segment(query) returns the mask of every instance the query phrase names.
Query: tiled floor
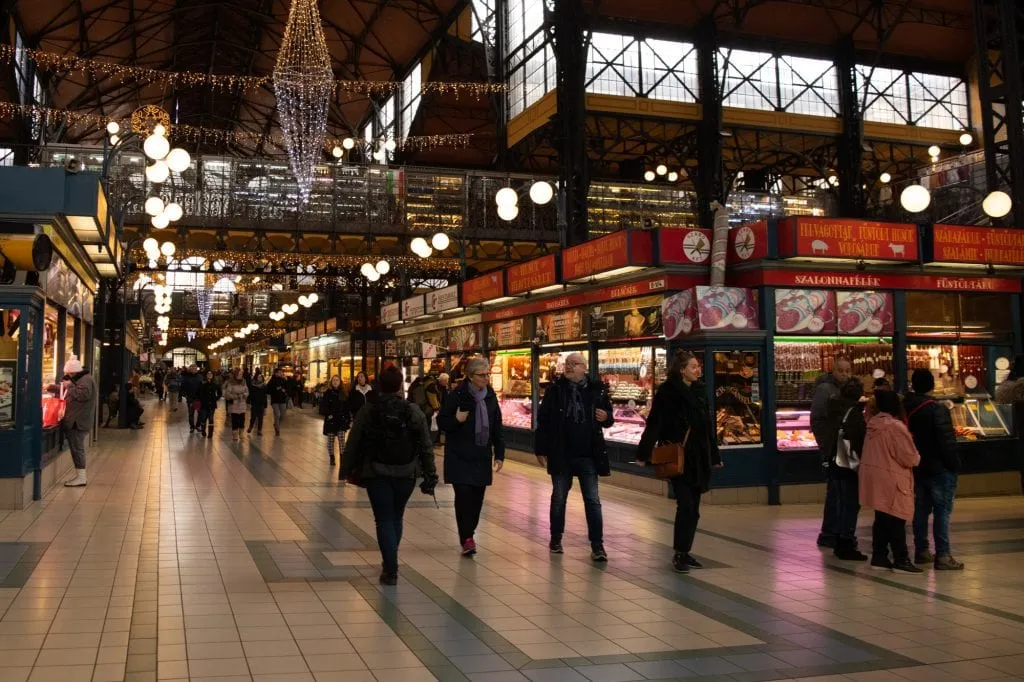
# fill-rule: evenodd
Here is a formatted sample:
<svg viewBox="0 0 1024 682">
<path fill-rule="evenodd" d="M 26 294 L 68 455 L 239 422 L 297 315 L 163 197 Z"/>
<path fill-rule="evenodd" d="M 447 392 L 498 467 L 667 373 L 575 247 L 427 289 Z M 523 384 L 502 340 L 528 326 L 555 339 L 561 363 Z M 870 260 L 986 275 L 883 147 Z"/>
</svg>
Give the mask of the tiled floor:
<svg viewBox="0 0 1024 682">
<path fill-rule="evenodd" d="M 840 564 L 814 548 L 818 510 L 814 507 L 706 507 L 695 552 L 708 568 L 682 577 L 668 570 L 673 502 L 608 486 L 602 487 L 609 564 L 590 565 L 580 498 L 572 494 L 565 555 L 547 554 L 548 482 L 536 468 L 510 463 L 488 492 L 474 560 L 457 554 L 450 489 L 440 486 L 436 504 L 416 492 L 406 516 L 400 586 L 381 589 L 370 508 L 361 490 L 338 484 L 322 450 L 319 424 L 310 411 L 289 414 L 282 439 L 266 435 L 233 445 L 221 425 L 213 442 L 189 435 L 183 410 L 168 416 L 166 406 L 150 403 L 148 425 L 142 432 L 106 430 L 91 453 L 88 488 L 58 490 L 25 512 L 0 512 L 0 682 L 194 680 L 325 681 L 622 682 L 651 679 L 720 680 L 732 682 L 807 678 L 875 682 L 1024 679 L 1024 502 L 1020 497 L 960 501 L 955 517 L 954 544 L 968 565 L 965 573 L 916 576 L 870 573 L 865 565 Z"/>
</svg>

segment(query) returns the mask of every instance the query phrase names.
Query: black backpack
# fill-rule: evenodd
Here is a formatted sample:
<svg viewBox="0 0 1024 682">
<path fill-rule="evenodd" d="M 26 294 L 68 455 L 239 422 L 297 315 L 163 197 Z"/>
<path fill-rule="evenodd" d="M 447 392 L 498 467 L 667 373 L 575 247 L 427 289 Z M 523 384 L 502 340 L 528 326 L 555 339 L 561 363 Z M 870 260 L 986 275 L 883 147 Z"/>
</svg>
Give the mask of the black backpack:
<svg viewBox="0 0 1024 682">
<path fill-rule="evenodd" d="M 416 435 L 413 431 L 411 404 L 401 400 L 390 400 L 371 406 L 373 411 L 370 422 L 372 435 L 368 443 L 370 449 L 368 453 L 372 461 L 391 466 L 401 466 L 409 464 L 417 460 Z"/>
</svg>

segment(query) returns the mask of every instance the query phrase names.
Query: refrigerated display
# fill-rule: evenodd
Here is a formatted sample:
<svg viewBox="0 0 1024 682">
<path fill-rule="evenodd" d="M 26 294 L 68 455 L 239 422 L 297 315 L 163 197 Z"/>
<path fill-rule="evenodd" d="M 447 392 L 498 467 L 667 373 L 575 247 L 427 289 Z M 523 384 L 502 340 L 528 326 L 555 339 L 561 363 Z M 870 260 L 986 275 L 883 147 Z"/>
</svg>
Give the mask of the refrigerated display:
<svg viewBox="0 0 1024 682">
<path fill-rule="evenodd" d="M 664 349 L 646 346 L 598 350 L 598 373 L 601 380 L 608 384 L 613 410 L 614 425 L 605 431 L 605 439 L 621 443 L 638 444 L 643 431 L 653 395 L 654 388 L 666 378 L 666 353 Z"/>
<path fill-rule="evenodd" d="M 727 351 L 714 353 L 714 371 L 715 406 L 717 438 L 719 446 L 752 445 L 761 444 L 760 352 L 754 351 Z"/>
<path fill-rule="evenodd" d="M 492 352 L 491 377 L 491 384 L 497 396 L 502 415 L 504 425 L 512 428 L 531 429 L 533 405 L 532 396 L 532 358 L 530 349 Z"/>
<path fill-rule="evenodd" d="M 985 363 L 984 348 L 980 346 L 928 345 L 911 344 L 907 348 L 908 385 L 910 377 L 915 369 L 928 369 L 935 378 L 935 388 L 933 395 L 940 397 L 957 397 L 969 394 L 986 394 L 988 390 L 988 373 Z"/>
<path fill-rule="evenodd" d="M 541 393 L 553 381 L 564 373 L 565 367 L 565 361 L 568 356 L 573 353 L 578 353 L 582 355 L 585 361 L 589 362 L 589 352 L 582 348 L 580 349 L 571 349 L 549 352 L 542 352 L 538 359 L 538 380 Z"/>
</svg>

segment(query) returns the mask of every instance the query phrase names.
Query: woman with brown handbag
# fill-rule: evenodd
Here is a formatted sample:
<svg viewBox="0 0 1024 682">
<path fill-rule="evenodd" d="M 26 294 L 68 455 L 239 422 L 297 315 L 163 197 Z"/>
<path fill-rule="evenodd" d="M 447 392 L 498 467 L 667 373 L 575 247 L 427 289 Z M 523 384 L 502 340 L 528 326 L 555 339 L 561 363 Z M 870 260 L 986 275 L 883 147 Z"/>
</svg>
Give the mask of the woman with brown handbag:
<svg viewBox="0 0 1024 682">
<path fill-rule="evenodd" d="M 701 365 L 692 353 L 677 348 L 667 379 L 657 390 L 637 452 L 637 462 L 644 464 L 651 460 L 655 446 L 661 444 L 684 444 L 682 472 L 669 478 L 676 501 L 673 568 L 679 573 L 688 573 L 691 568 L 701 568 L 702 564 L 690 555 L 700 515 L 700 497 L 710 489 L 711 468 L 723 466 L 718 450 L 717 437 L 708 401 L 706 385 L 700 381 Z"/>
</svg>

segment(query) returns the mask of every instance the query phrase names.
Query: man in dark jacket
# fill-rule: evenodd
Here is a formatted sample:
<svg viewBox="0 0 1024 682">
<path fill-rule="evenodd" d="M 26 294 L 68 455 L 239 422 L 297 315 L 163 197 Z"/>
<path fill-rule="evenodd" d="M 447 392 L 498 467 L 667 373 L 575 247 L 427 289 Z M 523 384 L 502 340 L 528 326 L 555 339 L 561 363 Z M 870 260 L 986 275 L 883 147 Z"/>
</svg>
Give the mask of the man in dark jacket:
<svg viewBox="0 0 1024 682">
<path fill-rule="evenodd" d="M 201 376 L 198 372 L 197 366 L 193 364 L 183 373 L 180 383 L 180 393 L 186 404 L 190 429 L 190 434 L 196 430 L 196 421 L 199 409 L 198 400 L 199 388 L 203 382 Z"/>
<path fill-rule="evenodd" d="M 86 468 L 86 444 L 95 421 L 95 408 L 97 393 L 95 382 L 76 356 L 72 356 L 65 364 L 63 386 L 66 405 L 63 423 L 76 472 L 74 477 L 64 484 L 69 487 L 78 487 L 87 485 Z"/>
<path fill-rule="evenodd" d="M 402 376 L 398 367 L 388 367 L 380 373 L 381 399 L 357 414 L 344 450 L 339 478 L 365 487 L 372 507 L 383 565 L 380 584 L 396 585 L 398 569 L 398 550 L 402 535 L 404 512 L 418 477 L 422 475 L 421 493 L 432 495 L 437 482 L 433 448 L 425 418 L 418 407 L 401 398 Z"/>
<path fill-rule="evenodd" d="M 285 415 L 289 398 L 288 384 L 284 377 L 282 368 L 276 368 L 271 379 L 267 384 L 267 392 L 270 398 L 270 402 L 273 415 L 275 436 L 280 436 L 280 424 Z"/>
<path fill-rule="evenodd" d="M 864 405 L 860 402 L 863 395 L 863 384 L 859 379 L 851 378 L 842 385 L 839 394 L 828 402 L 829 437 L 831 452 L 828 465 L 828 475 L 834 486 L 838 533 L 833 555 L 842 560 L 863 561 L 869 558 L 858 550 L 856 535 L 857 521 L 860 509 L 859 498 L 859 459 L 862 454 L 866 433 L 866 423 L 864 415 Z M 840 439 L 849 451 L 841 462 L 838 456 Z"/>
<path fill-rule="evenodd" d="M 812 400 L 810 419 L 811 429 L 821 454 L 823 466 L 827 469 L 829 461 L 834 450 L 834 435 L 829 425 L 828 412 L 828 402 L 839 395 L 840 387 L 852 376 L 852 365 L 847 358 L 839 356 L 835 358 L 833 371 L 820 377 L 816 384 Z M 817 541 L 819 547 L 834 548 L 839 532 L 839 510 L 837 500 L 836 483 L 832 477 L 827 477 L 827 481 L 822 526 Z"/>
<path fill-rule="evenodd" d="M 913 391 L 907 395 L 904 402 L 909 428 L 921 459 L 919 466 L 915 469 L 915 512 L 913 522 L 915 545 L 915 564 L 934 562 L 935 570 L 963 570 L 964 564 L 952 557 L 949 538 L 949 522 L 958 480 L 960 461 L 949 409 L 929 396 L 935 385 L 934 377 L 928 369 L 915 369 L 910 383 Z M 933 530 L 935 554 L 929 552 L 928 529 L 928 516 L 934 512 Z"/>
<path fill-rule="evenodd" d="M 598 489 L 598 476 L 610 476 L 610 467 L 602 430 L 613 425 L 612 409 L 606 385 L 589 379 L 587 362 L 580 353 L 572 353 L 566 358 L 564 375 L 553 381 L 546 391 L 540 406 L 535 441 L 535 452 L 541 465 L 546 467 L 553 484 L 550 512 L 551 538 L 549 548 L 552 553 L 563 553 L 562 536 L 564 531 L 566 501 L 574 477 L 578 477 L 583 495 L 593 562 L 603 562 L 608 560 L 603 544 L 603 521 Z"/>
</svg>

